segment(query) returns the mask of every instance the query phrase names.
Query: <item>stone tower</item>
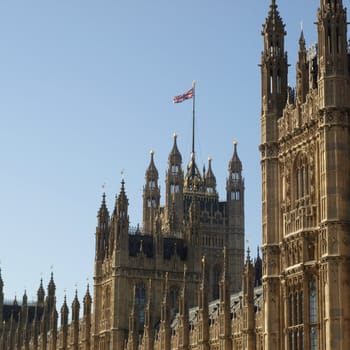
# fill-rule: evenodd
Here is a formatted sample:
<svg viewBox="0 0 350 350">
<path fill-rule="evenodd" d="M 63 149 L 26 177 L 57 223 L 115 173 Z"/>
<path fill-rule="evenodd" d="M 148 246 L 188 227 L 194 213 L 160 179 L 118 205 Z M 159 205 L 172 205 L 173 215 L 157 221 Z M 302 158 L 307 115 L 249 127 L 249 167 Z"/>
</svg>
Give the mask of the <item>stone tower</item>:
<svg viewBox="0 0 350 350">
<path fill-rule="evenodd" d="M 260 147 L 261 155 L 262 179 L 262 244 L 264 266 L 263 277 L 265 312 L 264 316 L 266 333 L 264 346 L 268 349 L 279 348 L 280 338 L 280 329 L 279 320 L 275 318 L 280 314 L 280 288 L 279 245 L 280 241 L 279 222 L 279 208 L 278 203 L 279 197 L 278 182 L 278 121 L 282 116 L 287 97 L 287 76 L 288 70 L 287 55 L 284 47 L 285 27 L 277 8 L 276 1 L 272 0 L 269 13 L 263 28 L 262 34 L 264 39 L 264 46 L 261 58 L 262 102 L 261 129 L 261 143 Z"/>
<path fill-rule="evenodd" d="M 155 325 L 160 324 L 159 333 L 165 347 L 169 347 L 171 319 L 180 311 L 181 347 L 186 349 L 188 341 L 188 309 L 197 304 L 198 295 L 197 291 L 201 282 L 202 256 L 206 256 L 207 266 L 207 300 L 217 299 L 220 295 L 220 277 L 224 272 L 228 279 L 225 283 L 225 294 L 240 291 L 242 282 L 241 274 L 244 262 L 244 180 L 242 174 L 242 164 L 239 158 L 236 143 L 229 165 L 226 187 L 227 195 L 226 201 L 220 201 L 216 186 L 216 181 L 210 157 L 207 169 L 200 172 L 193 152 L 185 173 L 182 167 L 182 157 L 177 144 L 177 135 L 175 134 L 169 155 L 165 183 L 165 206 L 160 205 L 159 173 L 155 164 L 154 152 L 152 150 L 150 162 L 145 174 L 145 184 L 143 190 L 143 215 L 142 226 L 134 230 L 129 230 L 128 201 L 126 196 L 124 179 L 111 217 L 107 208 L 104 193 L 97 217 L 94 288 L 94 311 L 92 319 L 93 349 L 108 348 L 123 350 L 126 342 L 129 350 L 139 347 L 152 348 Z M 228 328 L 225 328 L 224 343 L 229 342 Z M 222 252 L 225 247 L 226 260 L 225 271 L 222 257 Z"/>
<path fill-rule="evenodd" d="M 346 13 L 341 0 L 321 0 L 317 15 L 318 45 L 306 50 L 304 32 L 300 34 L 295 90 L 287 87 L 287 56 L 284 50 L 284 25 L 273 0 L 263 29 L 264 43 L 261 65 L 262 89 L 261 146 L 262 187 L 263 273 L 264 305 L 264 349 L 346 349 L 350 347 L 348 336 L 349 332 L 350 295 L 349 278 L 350 273 L 349 246 L 350 199 L 349 162 L 350 150 L 349 127 L 349 57 L 347 47 Z"/>
</svg>

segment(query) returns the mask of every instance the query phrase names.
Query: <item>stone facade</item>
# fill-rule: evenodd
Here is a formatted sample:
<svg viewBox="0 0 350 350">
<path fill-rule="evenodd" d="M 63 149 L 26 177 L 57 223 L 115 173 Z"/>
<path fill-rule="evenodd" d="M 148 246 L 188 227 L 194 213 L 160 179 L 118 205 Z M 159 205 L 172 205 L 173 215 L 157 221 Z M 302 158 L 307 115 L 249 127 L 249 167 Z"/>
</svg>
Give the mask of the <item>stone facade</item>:
<svg viewBox="0 0 350 350">
<path fill-rule="evenodd" d="M 68 323 L 68 308 L 65 301 L 61 309 L 61 327 L 57 325 L 58 316 L 55 304 L 55 286 L 52 275 L 46 297 L 41 283 L 36 304 L 29 305 L 25 294 L 20 306 L 16 299 L 12 304 L 4 303 L 3 284 L 0 276 L 0 323 L 0 350 L 24 349 L 32 350 L 61 349 L 104 350 L 236 349 L 243 350 L 349 349 L 350 319 L 350 226 L 350 138 L 349 134 L 350 112 L 349 61 L 346 13 L 341 0 L 321 0 L 317 15 L 318 43 L 307 50 L 304 35 L 300 35 L 295 89 L 288 87 L 288 59 L 284 48 L 285 26 L 277 8 L 276 1 L 272 0 L 263 30 L 263 49 L 261 60 L 262 94 L 261 128 L 262 212 L 262 258 L 251 259 L 249 250 L 244 264 L 244 181 L 236 143 L 230 163 L 226 187 L 227 199 L 221 202 L 216 191 L 216 180 L 209 160 L 208 171 L 199 172 L 193 153 L 186 170 L 182 169 L 182 157 L 178 149 L 176 135 L 169 155 L 165 189 L 165 207 L 160 206 L 159 179 L 153 152 L 146 174 L 143 195 L 143 225 L 132 232 L 129 226 L 128 204 L 124 180 L 113 211 L 109 215 L 104 193 L 97 223 L 93 306 L 88 288 L 83 301 L 83 316 L 79 314 L 80 306 L 77 295 L 72 304 L 72 321 Z"/>
<path fill-rule="evenodd" d="M 271 6 L 268 18 L 263 28 L 264 46 L 261 63 L 262 81 L 261 154 L 262 178 L 263 247 L 264 349 L 349 349 L 349 302 L 350 298 L 349 279 L 349 224 L 350 220 L 349 203 L 350 198 L 349 165 L 350 140 L 349 135 L 349 61 L 346 13 L 341 0 L 321 0 L 317 15 L 318 43 L 307 51 L 303 32 L 300 36 L 295 90 L 287 86 L 287 55 L 284 49 L 285 28 L 274 0 Z"/>
</svg>

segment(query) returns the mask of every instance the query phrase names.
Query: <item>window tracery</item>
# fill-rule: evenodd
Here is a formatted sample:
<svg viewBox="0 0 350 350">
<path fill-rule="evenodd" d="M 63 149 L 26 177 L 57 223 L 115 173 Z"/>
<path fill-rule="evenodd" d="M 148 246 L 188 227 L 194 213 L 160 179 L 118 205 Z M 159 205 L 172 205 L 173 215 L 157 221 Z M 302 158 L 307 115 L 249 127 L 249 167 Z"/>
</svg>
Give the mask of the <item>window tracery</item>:
<svg viewBox="0 0 350 350">
<path fill-rule="evenodd" d="M 308 161 L 307 157 L 305 153 L 303 153 L 298 156 L 295 163 L 295 188 L 296 200 L 299 200 L 305 197 L 310 194 L 309 164 Z"/>
<path fill-rule="evenodd" d="M 317 297 L 316 278 L 312 275 L 311 277 L 293 278 L 288 281 L 287 288 L 287 293 L 288 297 L 286 297 L 288 318 L 287 317 L 288 327 L 288 338 L 289 350 L 297 350 L 304 349 L 307 342 L 312 350 L 318 349 L 318 320 Z M 304 278 L 308 278 L 308 282 L 303 282 Z M 304 287 L 307 290 L 303 290 Z M 308 306 L 305 309 L 304 306 Z"/>
</svg>

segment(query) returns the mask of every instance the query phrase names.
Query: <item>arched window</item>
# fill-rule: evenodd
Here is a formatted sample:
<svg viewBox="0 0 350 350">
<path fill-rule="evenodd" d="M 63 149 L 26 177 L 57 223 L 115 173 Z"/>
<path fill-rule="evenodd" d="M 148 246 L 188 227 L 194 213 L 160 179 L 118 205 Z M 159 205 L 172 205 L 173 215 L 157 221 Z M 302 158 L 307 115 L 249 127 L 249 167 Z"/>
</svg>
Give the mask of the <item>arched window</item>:
<svg viewBox="0 0 350 350">
<path fill-rule="evenodd" d="M 287 303 L 288 319 L 288 332 L 289 346 L 289 350 L 298 350 L 304 348 L 304 327 L 303 306 L 304 304 L 302 287 L 301 283 L 293 284 L 289 286 Z"/>
<path fill-rule="evenodd" d="M 147 205 L 149 208 L 153 207 L 151 208 L 155 208 L 157 203 L 155 198 L 148 198 L 147 201 Z"/>
<path fill-rule="evenodd" d="M 281 73 L 278 69 L 277 75 L 276 88 L 277 91 L 276 91 L 279 95 L 281 92 L 282 87 L 281 78 Z"/>
<path fill-rule="evenodd" d="M 270 89 L 270 94 L 274 93 L 273 92 L 273 73 L 271 69 L 270 74 L 270 84 L 269 89 L 270 87 L 269 91 Z"/>
<path fill-rule="evenodd" d="M 305 197 L 306 196 L 310 194 L 309 171 L 308 160 L 306 154 L 299 154 L 295 162 L 295 173 L 294 177 L 295 183 L 295 199 L 298 200 Z"/>
<path fill-rule="evenodd" d="M 154 180 L 150 180 L 148 183 L 149 190 L 150 189 L 155 189 L 156 187 L 156 181 Z"/>
<path fill-rule="evenodd" d="M 172 165 L 171 166 L 171 172 L 173 175 L 177 175 L 179 172 L 179 165 L 174 164 Z"/>
<path fill-rule="evenodd" d="M 240 191 L 238 190 L 235 190 L 231 191 L 231 200 L 240 200 Z"/>
<path fill-rule="evenodd" d="M 328 53 L 331 54 L 332 52 L 332 38 L 331 25 L 330 21 L 328 21 L 327 38 L 328 49 Z"/>
<path fill-rule="evenodd" d="M 239 179 L 239 172 L 235 171 L 234 171 L 231 176 L 232 180 L 235 182 L 237 182 Z"/>
<path fill-rule="evenodd" d="M 180 188 L 178 184 L 171 184 L 170 187 L 170 192 L 173 193 L 178 193 L 180 190 Z"/>
<path fill-rule="evenodd" d="M 101 317 L 103 324 L 104 327 L 108 327 L 110 321 L 111 315 L 111 293 L 110 286 L 108 285 L 103 289 L 102 306 L 102 317 Z"/>
<path fill-rule="evenodd" d="M 136 288 L 135 303 L 138 310 L 139 322 L 140 326 L 143 327 L 145 318 L 145 314 L 146 294 L 145 287 L 143 284 L 139 284 Z"/>
</svg>

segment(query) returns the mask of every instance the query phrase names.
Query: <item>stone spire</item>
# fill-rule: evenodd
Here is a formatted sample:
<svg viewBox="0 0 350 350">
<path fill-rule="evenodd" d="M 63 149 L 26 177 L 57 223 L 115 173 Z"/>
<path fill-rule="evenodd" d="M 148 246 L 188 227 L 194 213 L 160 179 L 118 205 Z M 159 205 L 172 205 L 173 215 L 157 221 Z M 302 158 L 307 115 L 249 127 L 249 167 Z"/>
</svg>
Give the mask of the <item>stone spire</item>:
<svg viewBox="0 0 350 350">
<path fill-rule="evenodd" d="M 176 218 L 178 223 L 181 223 L 183 220 L 183 198 L 184 180 L 184 176 L 182 168 L 182 157 L 178 149 L 177 142 L 177 135 L 178 134 L 174 133 L 174 140 L 172 149 L 168 157 L 168 167 L 166 175 L 166 197 L 165 214 L 170 227 L 171 226 L 170 231 L 178 230 L 180 229 L 179 225 L 175 225 L 174 221 L 171 223 L 170 221 Z"/>
<path fill-rule="evenodd" d="M 43 306 L 44 305 L 45 293 L 43 286 L 43 281 L 41 277 L 40 283 L 39 290 L 38 288 L 37 295 L 37 304 L 41 306 Z"/>
<path fill-rule="evenodd" d="M 146 172 L 145 179 L 145 185 L 143 189 L 143 231 L 146 233 L 153 233 L 155 225 L 155 220 L 159 209 L 160 203 L 160 189 L 158 185 L 158 181 L 159 177 L 157 169 L 154 162 L 154 151 L 151 151 L 151 158 L 150 163 Z"/>
<path fill-rule="evenodd" d="M 108 210 L 106 204 L 106 196 L 103 192 L 101 205 L 98 211 L 97 218 L 96 236 L 95 253 L 95 259 L 98 261 L 102 261 L 108 256 L 109 244 L 109 223 L 110 219 Z"/>
<path fill-rule="evenodd" d="M 307 93 L 309 92 L 309 64 L 307 56 L 307 52 L 303 30 L 301 32 L 299 40 L 299 44 L 298 61 L 296 65 L 296 80 L 297 84 L 296 89 L 296 100 L 299 105 L 303 104 L 305 102 Z"/>
<path fill-rule="evenodd" d="M 287 55 L 284 50 L 285 26 L 280 15 L 275 1 L 272 1 L 266 22 L 263 26 L 262 34 L 264 37 L 264 50 L 262 54 L 261 61 L 262 87 L 262 98 L 263 110 L 267 113 L 273 113 L 279 117 L 282 113 L 284 107 L 287 101 L 288 69 Z"/>
<path fill-rule="evenodd" d="M 74 299 L 72 303 L 72 318 L 71 331 L 72 329 L 71 336 L 71 349 L 76 350 L 80 349 L 79 348 L 79 320 L 80 304 L 78 298 L 77 290 L 76 290 Z"/>
<path fill-rule="evenodd" d="M 348 47 L 347 38 L 347 20 L 346 9 L 344 8 L 341 0 L 320 0 L 320 6 L 317 17 L 318 39 L 319 85 L 318 83 L 321 108 L 328 107 L 344 107 L 349 108 L 350 104 L 349 91 Z"/>
<path fill-rule="evenodd" d="M 65 350 L 67 350 L 68 346 L 68 320 L 69 310 L 67 305 L 66 296 L 64 296 L 64 301 L 60 311 L 61 315 L 61 330 L 62 334 L 60 346 L 60 349 Z"/>
<path fill-rule="evenodd" d="M 217 195 L 216 188 L 216 178 L 213 172 L 212 167 L 212 158 L 210 157 L 208 157 L 208 169 L 205 175 L 205 184 L 206 192 L 211 195 Z"/>
</svg>

